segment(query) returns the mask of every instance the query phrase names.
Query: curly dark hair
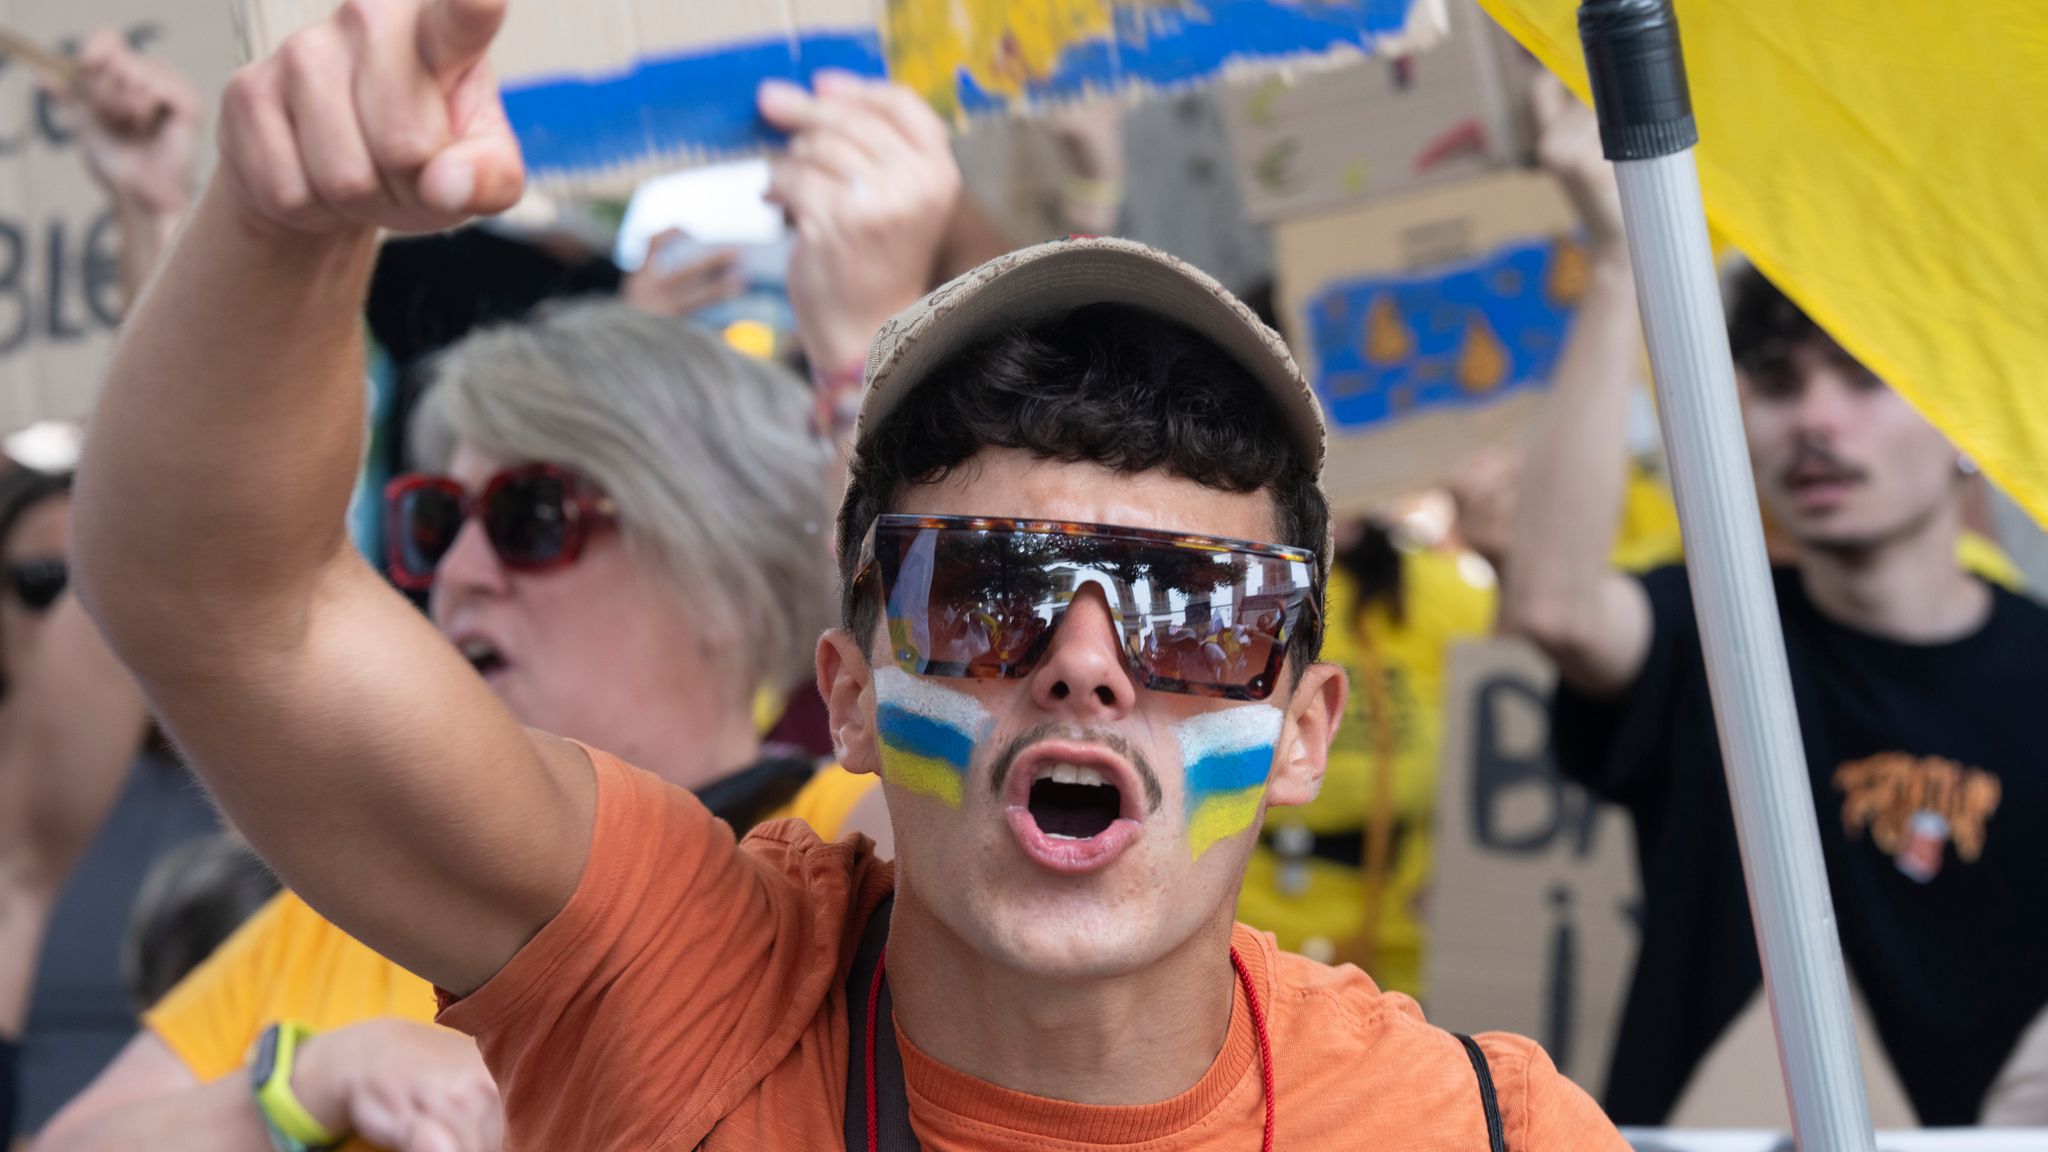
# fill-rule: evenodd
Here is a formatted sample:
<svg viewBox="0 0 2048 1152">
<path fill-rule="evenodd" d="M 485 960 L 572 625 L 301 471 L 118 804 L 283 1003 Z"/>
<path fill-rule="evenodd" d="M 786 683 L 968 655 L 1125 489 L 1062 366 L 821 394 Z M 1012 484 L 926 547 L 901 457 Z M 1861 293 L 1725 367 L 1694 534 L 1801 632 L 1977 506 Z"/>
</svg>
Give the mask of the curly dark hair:
<svg viewBox="0 0 2048 1152">
<path fill-rule="evenodd" d="M 1724 286 L 1728 334 L 1734 364 L 1748 374 L 1759 377 L 1774 373 L 1784 365 L 1794 349 L 1816 338 L 1827 339 L 1826 332 L 1754 265 L 1745 264 L 1728 276 Z"/>
<path fill-rule="evenodd" d="M 1019 449 L 1060 462 L 1093 462 L 1125 474 L 1159 470 L 1228 493 L 1271 492 L 1277 542 L 1307 548 L 1325 559 L 1329 512 L 1312 462 L 1294 444 L 1281 411 L 1258 381 L 1223 349 L 1194 330 L 1146 310 L 1099 303 L 995 333 L 940 363 L 856 449 L 838 524 L 843 623 L 858 637 L 872 636 L 879 605 L 853 587 L 859 549 L 870 527 L 906 486 L 938 482 L 986 447 Z M 1321 648 L 1320 611 L 1305 614 L 1291 644 L 1296 678 Z"/>
</svg>

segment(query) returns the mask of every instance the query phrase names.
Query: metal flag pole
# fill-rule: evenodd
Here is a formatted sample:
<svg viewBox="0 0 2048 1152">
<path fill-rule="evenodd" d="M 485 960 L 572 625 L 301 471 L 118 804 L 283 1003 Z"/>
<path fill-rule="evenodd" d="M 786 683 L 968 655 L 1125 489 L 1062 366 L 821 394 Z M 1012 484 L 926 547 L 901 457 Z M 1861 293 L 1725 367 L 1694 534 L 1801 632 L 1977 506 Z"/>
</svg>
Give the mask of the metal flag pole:
<svg viewBox="0 0 2048 1152">
<path fill-rule="evenodd" d="M 1614 161 L 1687 557 L 1688 568 L 1751 907 L 1797 1145 L 1804 1152 L 1870 1152 L 1873 1136 L 1853 1031 L 1845 972 L 1820 845 L 1816 815 L 1734 383 L 1733 369 L 1692 150 L 1697 138 L 1672 0 L 1582 0 L 1578 17 L 1605 154 Z"/>
</svg>

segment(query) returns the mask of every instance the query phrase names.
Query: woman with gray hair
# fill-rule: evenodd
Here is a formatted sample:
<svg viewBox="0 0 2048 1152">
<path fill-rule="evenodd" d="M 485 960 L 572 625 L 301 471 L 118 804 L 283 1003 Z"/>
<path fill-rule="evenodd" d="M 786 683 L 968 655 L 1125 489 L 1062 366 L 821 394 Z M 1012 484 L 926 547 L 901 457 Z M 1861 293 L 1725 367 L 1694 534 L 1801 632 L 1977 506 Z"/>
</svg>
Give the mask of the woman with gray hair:
<svg viewBox="0 0 2048 1152">
<path fill-rule="evenodd" d="M 612 303 L 577 302 L 545 309 L 525 323 L 483 332 L 448 350 L 415 423 L 414 456 L 438 474 L 401 477 L 389 486 L 387 559 L 395 582 L 431 591 L 432 618 L 523 723 L 600 747 L 630 749 L 640 765 L 697 792 L 760 757 L 753 701 L 763 688 L 779 699 L 804 677 L 834 602 L 824 486 L 829 451 L 809 429 L 810 393 L 801 381 L 773 364 L 745 357 L 696 327 Z M 760 782 L 766 793 L 726 814 L 742 830 L 788 798 L 805 776 L 782 771 Z"/>
<path fill-rule="evenodd" d="M 825 490 L 831 451 L 810 429 L 811 391 L 781 367 L 745 357 L 695 326 L 612 302 L 575 302 L 544 308 L 522 322 L 474 334 L 445 352 L 413 428 L 414 457 L 436 471 L 398 477 L 387 488 L 389 576 L 401 586 L 428 591 L 432 618 L 520 722 L 602 747 L 631 749 L 639 764 L 696 794 L 739 832 L 784 811 L 809 817 L 820 835 L 888 831 L 886 810 L 845 771 L 762 747 L 753 701 L 766 688 L 778 702 L 800 675 L 835 606 Z M 124 1148 L 169 1130 L 211 1149 L 323 1148 L 353 1130 L 346 1148 L 496 1150 L 502 1132 L 495 1088 L 470 1038 L 432 1024 L 437 1004 L 430 985 L 356 941 L 286 890 L 144 1013 L 145 1030 L 47 1130 L 38 1149 Z M 331 1130 L 250 1088 L 250 1070 L 290 1068 L 286 1081 L 356 1084 L 345 1129 Z M 444 1112 L 433 1125 L 416 1113 L 422 1099 Z"/>
</svg>

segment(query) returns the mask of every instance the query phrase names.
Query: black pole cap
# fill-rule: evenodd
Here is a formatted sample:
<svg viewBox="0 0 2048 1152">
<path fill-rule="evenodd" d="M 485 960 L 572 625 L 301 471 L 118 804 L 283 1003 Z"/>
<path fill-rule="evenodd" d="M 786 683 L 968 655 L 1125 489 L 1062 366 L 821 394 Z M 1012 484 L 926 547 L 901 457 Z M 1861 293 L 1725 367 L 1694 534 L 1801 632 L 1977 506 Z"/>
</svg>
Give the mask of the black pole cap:
<svg viewBox="0 0 2048 1152">
<path fill-rule="evenodd" d="M 1670 0 L 1582 0 L 1577 16 L 1605 155 L 1615 161 L 1650 159 L 1683 151 L 1698 142 L 1676 18 Z"/>
</svg>

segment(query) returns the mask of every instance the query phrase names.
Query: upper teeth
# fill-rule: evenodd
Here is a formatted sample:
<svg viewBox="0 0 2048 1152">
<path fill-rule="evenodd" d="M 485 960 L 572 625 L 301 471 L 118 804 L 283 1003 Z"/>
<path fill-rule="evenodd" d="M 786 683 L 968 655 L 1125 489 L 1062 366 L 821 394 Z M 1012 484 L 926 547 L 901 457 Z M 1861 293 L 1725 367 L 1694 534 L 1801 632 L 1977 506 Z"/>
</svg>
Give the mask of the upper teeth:
<svg viewBox="0 0 2048 1152">
<path fill-rule="evenodd" d="M 489 641 L 479 638 L 464 641 L 461 650 L 465 658 L 473 662 L 481 660 L 495 655 L 495 648 Z"/>
<path fill-rule="evenodd" d="M 1036 780 L 1050 780 L 1055 783 L 1094 786 L 1109 786 L 1110 780 L 1096 768 L 1063 763 L 1041 767 L 1034 776 Z"/>
</svg>

